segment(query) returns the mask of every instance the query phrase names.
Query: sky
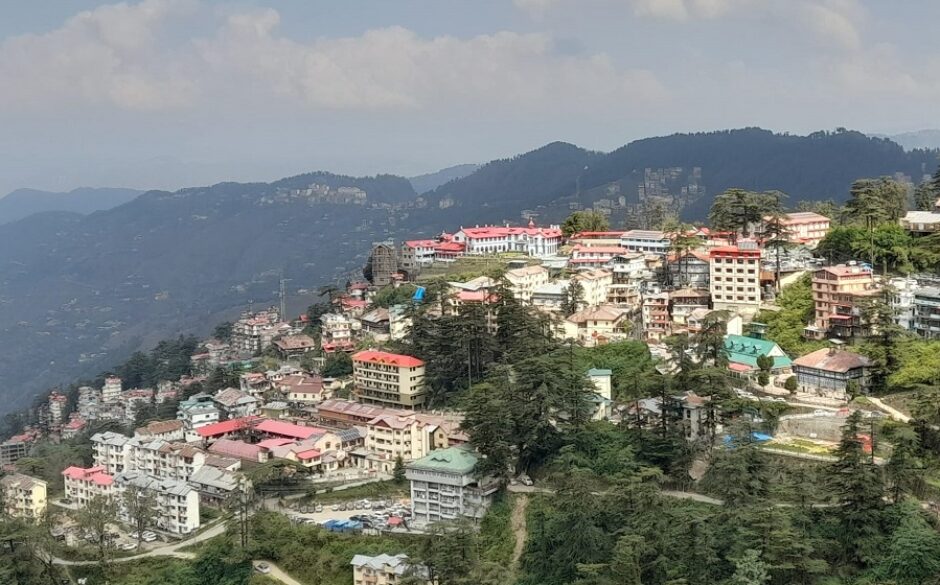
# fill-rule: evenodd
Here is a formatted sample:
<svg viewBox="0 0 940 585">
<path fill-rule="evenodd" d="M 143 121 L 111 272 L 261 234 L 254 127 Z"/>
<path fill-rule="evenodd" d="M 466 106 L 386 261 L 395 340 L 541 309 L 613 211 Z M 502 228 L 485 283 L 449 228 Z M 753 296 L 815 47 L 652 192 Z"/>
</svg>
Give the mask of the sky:
<svg viewBox="0 0 940 585">
<path fill-rule="evenodd" d="M 150 0 L 109 3 L 82 0 L 0 1 L 0 194 L 22 187 L 55 190 L 94 186 L 172 189 L 228 181 L 262 181 L 317 170 L 357 174 L 393 173 L 411 176 L 452 165 L 511 156 L 559 139 L 606 152 L 638 138 L 683 132 L 754 126 L 801 134 L 840 127 L 887 134 L 940 126 L 940 49 L 932 29 L 940 19 L 940 3 L 933 0 L 597 0 Z"/>
</svg>

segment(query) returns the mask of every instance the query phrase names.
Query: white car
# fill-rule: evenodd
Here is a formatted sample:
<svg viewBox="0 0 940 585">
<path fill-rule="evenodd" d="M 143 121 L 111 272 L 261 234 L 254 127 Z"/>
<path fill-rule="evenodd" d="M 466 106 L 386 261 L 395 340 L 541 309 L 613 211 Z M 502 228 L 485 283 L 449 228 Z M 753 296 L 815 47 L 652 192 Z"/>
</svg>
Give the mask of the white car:
<svg viewBox="0 0 940 585">
<path fill-rule="evenodd" d="M 270 565 L 264 562 L 260 562 L 255 565 L 255 570 L 262 574 L 268 574 L 271 570 Z"/>
<path fill-rule="evenodd" d="M 136 549 L 138 544 L 130 542 L 126 542 L 128 543 L 121 543 L 118 547 L 120 550 L 125 551 L 131 551 Z"/>
</svg>

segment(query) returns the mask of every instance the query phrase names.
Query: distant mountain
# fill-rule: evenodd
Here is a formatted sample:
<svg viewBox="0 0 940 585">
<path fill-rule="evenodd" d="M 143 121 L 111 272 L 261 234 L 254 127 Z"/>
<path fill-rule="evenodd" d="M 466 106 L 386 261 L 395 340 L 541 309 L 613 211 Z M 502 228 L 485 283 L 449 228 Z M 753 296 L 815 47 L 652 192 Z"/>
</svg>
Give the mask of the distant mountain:
<svg viewBox="0 0 940 585">
<path fill-rule="evenodd" d="M 575 205 L 589 206 L 600 199 L 630 205 L 656 198 L 681 207 L 683 217 L 690 220 L 705 220 L 714 195 L 732 187 L 760 190 L 778 189 L 788 194 L 791 201 L 829 199 L 846 200 L 851 182 L 858 178 L 902 173 L 917 181 L 936 167 L 936 154 L 924 151 L 907 152 L 891 140 L 869 137 L 854 131 L 818 132 L 805 136 L 778 134 L 758 128 L 668 136 L 635 141 L 610 153 L 589 152 L 569 144 L 554 143 L 518 157 L 488 163 L 469 176 L 437 188 L 428 197 L 475 210 L 479 205 L 495 207 L 507 214 L 513 209 L 531 209 L 546 220 L 559 220 Z"/>
<path fill-rule="evenodd" d="M 940 130 L 936 129 L 925 129 L 916 131 L 886 136 L 891 140 L 897 143 L 907 150 L 918 149 L 940 149 Z"/>
<path fill-rule="evenodd" d="M 420 194 L 430 191 L 450 181 L 462 178 L 472 173 L 481 166 L 477 164 L 462 164 L 445 168 L 435 172 L 412 177 L 408 179 L 415 191 Z"/>
<path fill-rule="evenodd" d="M 596 205 L 611 211 L 612 226 L 630 221 L 630 208 L 643 200 L 678 203 L 687 218 L 704 219 L 714 195 L 729 187 L 784 190 L 792 200 L 834 198 L 844 201 L 850 184 L 855 178 L 900 173 L 915 177 L 936 168 L 935 152 L 906 152 L 895 143 L 853 132 L 815 133 L 808 136 L 779 135 L 758 128 L 642 139 L 610 153 L 593 152 L 558 141 L 513 158 L 493 161 L 462 178 L 445 183 L 420 196 L 407 178 L 395 176 L 353 177 L 317 172 L 266 183 L 227 183 L 172 192 L 149 191 L 119 206 L 86 215 L 61 211 L 38 213 L 0 227 L 0 413 L 24 406 L 40 390 L 104 370 L 136 350 L 181 333 L 205 334 L 219 321 L 231 318 L 253 302 L 256 307 L 276 300 L 279 278 L 288 278 L 289 306 L 297 312 L 314 297 L 300 297 L 300 290 L 357 277 L 373 242 L 429 236 L 466 225 L 520 220 L 524 210 L 541 224 L 559 222 L 574 208 Z"/>
<path fill-rule="evenodd" d="M 142 191 L 132 189 L 112 188 L 78 188 L 66 193 L 45 191 L 30 189 L 20 189 L 12 192 L 0 199 L 0 224 L 15 221 L 36 213 L 52 211 L 59 211 L 86 214 L 96 211 L 110 209 L 127 202 L 140 195 Z"/>
</svg>

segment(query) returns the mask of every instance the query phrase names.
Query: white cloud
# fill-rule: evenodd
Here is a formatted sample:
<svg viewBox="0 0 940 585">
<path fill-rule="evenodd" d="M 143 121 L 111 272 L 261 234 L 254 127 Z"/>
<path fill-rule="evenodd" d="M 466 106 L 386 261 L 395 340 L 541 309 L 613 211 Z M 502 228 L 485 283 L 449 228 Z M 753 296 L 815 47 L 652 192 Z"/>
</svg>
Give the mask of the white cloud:
<svg viewBox="0 0 940 585">
<path fill-rule="evenodd" d="M 275 9 L 234 12 L 205 37 L 178 43 L 165 39 L 175 30 L 169 21 L 200 5 L 197 0 L 146 0 L 136 5 L 118 4 L 79 14 L 49 34 L 16 36 L 0 44 L 0 86 L 12 89 L 0 95 L 0 104 L 19 107 L 94 104 L 129 110 L 164 110 L 212 105 L 243 95 L 280 100 L 313 109 L 342 110 L 421 109 L 455 105 L 549 107 L 576 100 L 584 104 L 646 103 L 664 98 L 666 91 L 650 71 L 617 67 L 605 54 L 571 56 L 555 48 L 551 35 L 502 32 L 465 38 L 451 36 L 423 37 L 403 27 L 376 28 L 359 36 L 299 42 L 279 33 L 280 15 Z"/>
<path fill-rule="evenodd" d="M 846 50 L 857 50 L 862 46 L 860 27 L 863 16 L 863 10 L 852 0 L 830 0 L 819 2 L 814 1 L 804 3 L 800 8 L 803 21 L 821 42 L 833 44 Z"/>
</svg>

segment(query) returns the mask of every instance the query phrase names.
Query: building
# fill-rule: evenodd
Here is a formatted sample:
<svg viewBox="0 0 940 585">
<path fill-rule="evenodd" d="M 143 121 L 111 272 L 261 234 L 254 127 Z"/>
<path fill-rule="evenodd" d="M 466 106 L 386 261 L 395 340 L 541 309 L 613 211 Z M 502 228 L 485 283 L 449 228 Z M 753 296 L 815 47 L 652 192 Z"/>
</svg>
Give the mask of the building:
<svg viewBox="0 0 940 585">
<path fill-rule="evenodd" d="M 595 268 L 603 267 L 616 257 L 631 254 L 631 252 L 620 246 L 587 246 L 577 245 L 572 249 L 569 261 L 569 266 L 575 270 Z"/>
<path fill-rule="evenodd" d="M 571 278 L 570 282 L 578 282 L 581 286 L 582 292 L 579 307 L 588 307 L 597 306 L 607 303 L 608 291 L 613 281 L 613 275 L 611 271 L 603 269 L 591 269 L 577 274 Z"/>
<path fill-rule="evenodd" d="M 374 462 L 372 467 L 387 473 L 391 473 L 398 458 L 405 462 L 415 460 L 425 456 L 433 450 L 446 448 L 455 443 L 463 443 L 467 439 L 459 428 L 460 420 L 419 413 L 403 413 L 401 414 L 383 414 L 366 423 L 365 449 L 379 457 L 369 460 Z"/>
<path fill-rule="evenodd" d="M 298 374 L 289 376 L 276 384 L 276 388 L 285 395 L 288 401 L 295 404 L 314 404 L 323 400 L 326 396 L 322 377 L 303 374 Z"/>
<path fill-rule="evenodd" d="M 670 295 L 667 293 L 644 295 L 642 307 L 642 324 L 644 337 L 649 340 L 658 341 L 670 334 L 670 324 L 669 303 Z"/>
<path fill-rule="evenodd" d="M 912 329 L 920 336 L 927 339 L 940 339 L 940 288 L 924 286 L 915 288 L 913 295 L 913 312 Z"/>
<path fill-rule="evenodd" d="M 182 441 L 185 437 L 185 430 L 183 422 L 179 420 L 167 420 L 165 421 L 151 421 L 146 425 L 135 430 L 135 438 L 147 440 L 161 439 L 167 441 Z"/>
<path fill-rule="evenodd" d="M 427 577 L 427 569 L 419 565 L 413 565 L 405 554 L 398 554 L 393 556 L 385 554 L 375 556 L 357 555 L 350 561 L 353 568 L 353 585 L 395 585 L 401 582 L 406 577 L 410 578 L 416 576 Z M 425 580 L 430 585 L 431 581 Z"/>
<path fill-rule="evenodd" d="M 65 422 L 66 418 L 67 397 L 55 391 L 53 391 L 48 398 L 49 422 L 53 425 L 58 426 Z"/>
<path fill-rule="evenodd" d="M 110 497 L 115 494 L 114 481 L 113 477 L 105 472 L 104 468 L 99 466 L 88 468 L 82 468 L 74 466 L 70 466 L 63 471 L 65 494 L 65 499 L 74 504 L 79 508 L 83 508 L 91 500 L 97 497 Z"/>
<path fill-rule="evenodd" d="M 872 364 L 871 359 L 856 353 L 842 350 L 831 346 L 794 359 L 792 369 L 797 378 L 798 390 L 802 392 L 839 400 L 849 400 L 849 384 L 853 381 L 857 392 L 865 392 L 869 386 L 869 370 Z"/>
<path fill-rule="evenodd" d="M 281 356 L 285 359 L 300 357 L 316 348 L 316 343 L 314 339 L 307 335 L 288 335 L 274 341 L 273 344 Z"/>
<path fill-rule="evenodd" d="M 129 489 L 136 489 L 152 499 L 155 504 L 153 510 L 155 517 L 154 523 L 158 529 L 174 534 L 181 535 L 188 534 L 200 528 L 199 493 L 185 482 L 171 479 L 158 479 L 139 472 L 130 471 L 114 475 L 113 479 L 120 520 L 132 526 L 134 521 L 126 506 L 123 495 Z"/>
<path fill-rule="evenodd" d="M 412 521 L 424 525 L 440 521 L 454 520 L 460 517 L 482 518 L 489 506 L 499 486 L 498 482 L 487 479 L 478 480 L 474 472 L 478 458 L 471 450 L 465 447 L 452 447 L 431 452 L 428 455 L 406 465 L 406 477 L 410 481 Z"/>
<path fill-rule="evenodd" d="M 509 286 L 509 289 L 515 299 L 524 303 L 531 303 L 533 292 L 539 287 L 549 282 L 549 271 L 542 266 L 525 266 L 527 267 L 512 269 L 505 272 L 505 278 Z"/>
<path fill-rule="evenodd" d="M 114 403 L 119 399 L 123 390 L 122 381 L 120 377 L 110 376 L 105 379 L 101 394 L 101 401 L 105 403 Z"/>
<path fill-rule="evenodd" d="M 192 431 L 204 426 L 216 423 L 220 420 L 220 411 L 215 405 L 211 396 L 207 394 L 201 393 L 193 396 L 186 400 L 180 402 L 178 408 L 177 419 L 182 421 L 187 431 Z"/>
<path fill-rule="evenodd" d="M 667 263 L 671 281 L 674 286 L 694 288 L 708 288 L 710 276 L 710 257 L 707 252 L 692 250 L 679 255 L 671 255 Z"/>
<path fill-rule="evenodd" d="M 587 371 L 587 377 L 596 389 L 591 399 L 593 420 L 603 420 L 611 417 L 612 397 L 612 371 L 608 369 L 604 369 L 592 368 Z"/>
<path fill-rule="evenodd" d="M 647 269 L 644 255 L 637 253 L 621 254 L 607 263 L 607 268 L 612 274 L 611 283 L 607 290 L 607 303 L 630 309 L 639 309 L 641 302 L 640 290 L 643 282 L 651 275 Z"/>
<path fill-rule="evenodd" d="M 236 350 L 253 354 L 259 352 L 265 348 L 265 340 L 270 341 L 272 330 L 280 321 L 279 309 L 272 307 L 266 310 L 255 313 L 246 312 L 233 324 L 231 344 Z"/>
<path fill-rule="evenodd" d="M 772 358 L 773 362 L 769 374 L 773 376 L 791 372 L 792 361 L 779 345 L 772 341 L 763 338 L 760 332 L 753 330 L 751 334 L 746 336 L 733 334 L 727 335 L 724 342 L 724 347 L 729 363 L 728 368 L 739 376 L 749 378 L 759 373 L 758 358 L 764 356 Z"/>
<path fill-rule="evenodd" d="M 424 381 L 425 363 L 420 359 L 410 356 L 378 351 L 369 350 L 359 352 L 353 355 L 354 392 L 357 399 L 365 403 L 412 409 L 422 406 L 425 400 L 426 392 Z"/>
<path fill-rule="evenodd" d="M 900 224 L 902 228 L 912 233 L 924 235 L 935 233 L 940 231 L 940 212 L 932 211 L 908 211 L 904 217 L 900 219 Z"/>
<path fill-rule="evenodd" d="M 619 246 L 621 238 L 625 232 L 623 231 L 609 231 L 601 232 L 596 231 L 592 232 L 579 232 L 568 237 L 568 245 L 593 246 L 599 246 L 603 247 L 610 246 Z"/>
<path fill-rule="evenodd" d="M 528 227 L 490 226 L 467 228 L 462 228 L 453 235 L 453 243 L 463 244 L 467 255 L 481 255 L 507 253 L 517 253 L 535 257 L 549 257 L 557 254 L 562 242 L 562 234 L 558 225 L 547 228 L 536 227 L 531 221 Z"/>
<path fill-rule="evenodd" d="M 2 492 L 2 501 L 4 512 L 11 517 L 34 521 L 40 520 L 47 508 L 47 485 L 45 481 L 19 473 L 14 473 L 0 478 L 0 492 Z"/>
<path fill-rule="evenodd" d="M 394 282 L 394 276 L 398 271 L 398 263 L 396 251 L 392 242 L 380 242 L 374 244 L 368 260 L 366 271 L 367 278 L 375 287 L 382 287 L 390 285 Z"/>
<path fill-rule="evenodd" d="M 22 436 L 15 436 L 0 444 L 0 467 L 7 467 L 12 465 L 19 459 L 27 456 L 30 446 L 30 440 Z"/>
<path fill-rule="evenodd" d="M 760 283 L 760 264 L 761 252 L 754 241 L 741 240 L 736 246 L 724 246 L 712 248 L 709 253 L 710 262 L 709 287 L 713 308 L 717 310 L 724 310 L 752 317 L 758 310 L 761 302 Z"/>
<path fill-rule="evenodd" d="M 649 254 L 663 255 L 667 254 L 671 246 L 671 242 L 667 235 L 662 231 L 652 230 L 631 230 L 624 233 L 621 237 L 620 242 L 620 246 L 628 251 Z"/>
<path fill-rule="evenodd" d="M 382 307 L 378 307 L 362 315 L 359 319 L 362 333 L 373 336 L 377 339 L 388 339 L 390 331 L 390 322 L 389 309 Z"/>
<path fill-rule="evenodd" d="M 321 316 L 321 340 L 324 344 L 329 343 L 340 343 L 352 341 L 354 331 L 358 331 L 361 326 L 358 320 L 345 316 L 347 315 L 332 313 L 327 313 Z"/>
<path fill-rule="evenodd" d="M 189 479 L 189 484 L 199 493 L 200 501 L 216 505 L 220 504 L 227 500 L 234 491 L 238 489 L 240 478 L 238 473 L 210 465 L 203 465 Z"/>
<path fill-rule="evenodd" d="M 827 234 L 830 228 L 830 218 L 814 212 L 793 212 L 781 216 L 780 223 L 785 231 L 784 235 L 789 242 L 795 244 L 801 244 L 814 249 Z M 768 215 L 764 220 L 764 226 L 773 219 Z"/>
<path fill-rule="evenodd" d="M 213 400 L 216 406 L 227 419 L 238 418 L 253 415 L 256 413 L 261 403 L 259 399 L 236 388 L 229 388 L 220 390 L 214 395 Z"/>
<path fill-rule="evenodd" d="M 820 268 L 813 273 L 812 282 L 812 292 L 815 310 L 814 329 L 807 332 L 813 337 L 822 338 L 827 334 L 841 338 L 848 338 L 864 334 L 865 325 L 861 317 L 862 301 L 872 296 L 878 290 L 872 269 L 868 266 L 852 262 L 847 265 L 843 264 Z"/>
<path fill-rule="evenodd" d="M 343 428 L 354 426 L 361 426 L 378 417 L 388 414 L 408 414 L 408 411 L 360 403 L 342 399 L 327 399 L 316 406 L 316 418 L 325 425 Z"/>
<path fill-rule="evenodd" d="M 625 339 L 627 335 L 625 328 L 627 322 L 625 310 L 608 305 L 595 306 L 579 311 L 565 319 L 563 325 L 565 337 L 579 342 L 586 347 L 591 347 Z"/>
<path fill-rule="evenodd" d="M 131 438 L 112 432 L 96 433 L 92 436 L 93 460 L 95 466 L 112 475 L 128 471 L 142 472 L 154 478 L 186 481 L 200 467 L 205 464 L 205 455 L 201 450 L 183 442 L 171 442 L 157 438 Z"/>
</svg>

